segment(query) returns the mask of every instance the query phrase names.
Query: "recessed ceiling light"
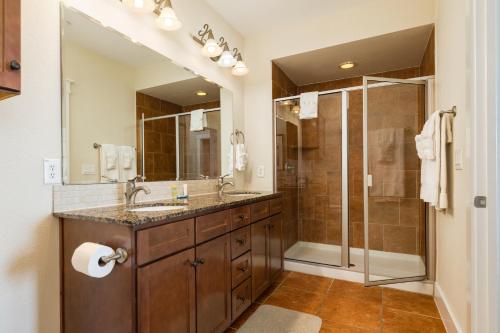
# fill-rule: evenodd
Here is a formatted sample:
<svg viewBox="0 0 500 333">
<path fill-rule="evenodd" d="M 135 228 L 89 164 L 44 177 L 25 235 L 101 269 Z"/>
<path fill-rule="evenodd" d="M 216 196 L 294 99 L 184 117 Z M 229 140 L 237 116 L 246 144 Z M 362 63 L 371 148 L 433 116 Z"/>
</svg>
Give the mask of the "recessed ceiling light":
<svg viewBox="0 0 500 333">
<path fill-rule="evenodd" d="M 200 90 L 196 92 L 196 95 L 199 96 L 207 96 L 207 92 Z"/>
<path fill-rule="evenodd" d="M 339 68 L 344 69 L 350 69 L 356 66 L 356 64 L 355 63 L 351 61 L 346 61 L 348 62 L 344 62 L 339 65 Z"/>
</svg>

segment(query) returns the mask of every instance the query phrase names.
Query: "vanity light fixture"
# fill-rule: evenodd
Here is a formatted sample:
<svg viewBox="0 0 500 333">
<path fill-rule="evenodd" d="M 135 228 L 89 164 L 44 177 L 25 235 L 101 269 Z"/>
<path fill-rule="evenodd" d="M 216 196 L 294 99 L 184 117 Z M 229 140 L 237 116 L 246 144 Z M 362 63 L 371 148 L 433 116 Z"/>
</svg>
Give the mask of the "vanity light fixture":
<svg viewBox="0 0 500 333">
<path fill-rule="evenodd" d="M 121 0 L 123 4 L 124 4 L 131 9 L 136 12 L 143 13 L 148 13 L 153 12 L 158 15 L 157 22 L 158 27 L 164 30 L 169 31 L 174 31 L 179 29 L 182 27 L 182 23 L 181 23 L 172 7 L 171 0 Z"/>
<path fill-rule="evenodd" d="M 347 61 L 342 63 L 339 65 L 339 69 L 340 68 L 345 70 L 353 68 L 357 65 L 353 62 L 351 61 Z"/>
<path fill-rule="evenodd" d="M 298 114 L 300 111 L 300 106 L 298 105 L 294 105 L 291 110 L 294 114 Z"/>
<path fill-rule="evenodd" d="M 229 50 L 227 43 L 226 43 L 224 47 L 224 50 L 220 56 L 217 62 L 217 63 L 220 67 L 227 68 L 232 67 L 236 64 L 237 60 Z"/>
<path fill-rule="evenodd" d="M 140 13 L 145 13 L 152 12 L 154 9 L 154 5 L 153 0 L 122 0 L 123 3 L 128 7 L 135 12 Z"/>
<path fill-rule="evenodd" d="M 206 93 L 208 92 L 202 91 L 204 90 L 200 90 L 196 92 L 196 95 L 201 97 L 209 95 Z"/>
<path fill-rule="evenodd" d="M 237 61 L 232 70 L 232 74 L 236 76 L 243 76 L 247 74 L 248 74 L 249 70 L 245 63 L 243 61 L 240 53 L 238 53 L 237 57 Z"/>
<path fill-rule="evenodd" d="M 231 73 L 236 76 L 242 76 L 247 74 L 250 71 L 243 61 L 241 54 L 236 47 L 232 52 L 227 42 L 222 36 L 217 43 L 211 28 L 210 28 L 208 24 L 204 24 L 203 28 L 197 32 L 197 36 L 192 36 L 193 40 L 202 46 L 202 54 L 209 58 L 223 68 L 232 68 Z"/>
<path fill-rule="evenodd" d="M 171 0 L 155 0 L 156 5 L 157 3 L 157 7 L 154 12 L 158 15 L 157 22 L 158 27 L 166 31 L 174 31 L 179 29 L 182 27 L 182 23 L 181 23 L 172 7 Z"/>
</svg>

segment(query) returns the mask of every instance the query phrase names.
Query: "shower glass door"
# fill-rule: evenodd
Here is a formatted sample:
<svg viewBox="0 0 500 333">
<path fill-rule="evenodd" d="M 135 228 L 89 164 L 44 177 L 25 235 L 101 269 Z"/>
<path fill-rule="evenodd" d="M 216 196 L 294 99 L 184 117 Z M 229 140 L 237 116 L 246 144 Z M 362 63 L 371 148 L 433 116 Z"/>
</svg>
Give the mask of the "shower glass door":
<svg viewBox="0 0 500 333">
<path fill-rule="evenodd" d="M 285 259 L 295 261 L 334 266 L 348 266 L 347 208 L 347 203 L 347 161 L 345 157 L 347 142 L 347 92 L 320 94 L 318 102 L 318 116 L 313 119 L 300 119 L 299 98 L 286 98 L 275 102 L 275 188 L 283 194 L 284 208 L 283 213 L 284 229 L 284 245 Z"/>
<path fill-rule="evenodd" d="M 414 138 L 421 129 L 425 118 L 425 81 L 392 79 L 372 77 L 364 77 L 363 94 L 363 159 L 364 181 L 364 219 L 365 285 L 373 285 L 422 280 L 426 279 L 426 229 L 425 206 L 419 198 L 420 172 L 420 162 L 417 155 Z"/>
</svg>

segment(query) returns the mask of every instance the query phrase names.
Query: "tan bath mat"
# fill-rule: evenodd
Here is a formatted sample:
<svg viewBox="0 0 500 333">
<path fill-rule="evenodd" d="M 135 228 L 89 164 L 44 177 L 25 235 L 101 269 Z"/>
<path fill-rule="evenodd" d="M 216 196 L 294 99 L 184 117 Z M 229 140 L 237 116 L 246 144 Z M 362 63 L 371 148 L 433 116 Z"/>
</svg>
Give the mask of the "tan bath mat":
<svg viewBox="0 0 500 333">
<path fill-rule="evenodd" d="M 256 310 L 237 332 L 240 333 L 319 333 L 322 324 L 322 320 L 316 316 L 279 307 L 268 305 L 262 305 Z"/>
</svg>

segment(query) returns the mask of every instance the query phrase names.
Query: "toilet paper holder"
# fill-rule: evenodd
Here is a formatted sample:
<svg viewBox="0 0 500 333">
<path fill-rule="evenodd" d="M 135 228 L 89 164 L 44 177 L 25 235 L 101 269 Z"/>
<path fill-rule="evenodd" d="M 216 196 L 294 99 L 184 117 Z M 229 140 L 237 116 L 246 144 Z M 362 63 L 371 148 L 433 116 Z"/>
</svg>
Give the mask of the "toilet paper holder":
<svg viewBox="0 0 500 333">
<path fill-rule="evenodd" d="M 121 264 L 125 262 L 128 258 L 128 254 L 126 250 L 122 248 L 117 248 L 112 255 L 106 256 L 101 257 L 100 260 L 101 261 L 105 264 L 106 264 L 114 260 L 119 263 Z"/>
</svg>

